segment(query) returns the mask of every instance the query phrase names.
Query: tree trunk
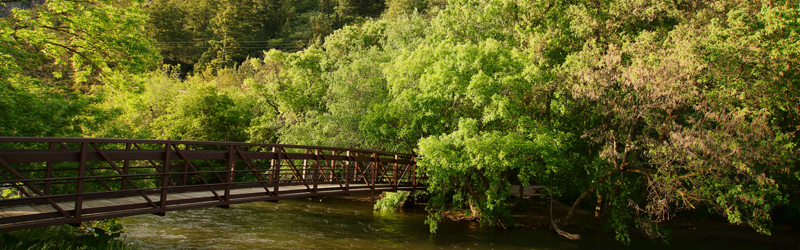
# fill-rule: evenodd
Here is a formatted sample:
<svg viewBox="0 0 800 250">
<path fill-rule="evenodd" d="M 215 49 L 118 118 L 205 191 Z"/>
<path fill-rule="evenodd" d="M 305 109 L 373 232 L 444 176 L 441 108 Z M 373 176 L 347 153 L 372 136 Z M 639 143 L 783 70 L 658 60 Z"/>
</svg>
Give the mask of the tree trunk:
<svg viewBox="0 0 800 250">
<path fill-rule="evenodd" d="M 615 186 L 615 187 L 610 196 L 606 198 L 606 203 L 600 216 L 603 217 L 604 217 L 606 213 L 609 209 L 608 208 L 612 206 L 612 202 L 614 198 L 618 194 L 619 188 L 619 183 L 620 185 L 619 181 Z"/>
<path fill-rule="evenodd" d="M 563 236 L 571 240 L 579 240 L 581 239 L 580 235 L 576 234 L 572 234 L 567 232 L 560 229 L 554 219 L 553 214 L 553 202 L 552 181 L 552 176 L 550 186 L 551 189 L 550 194 L 550 217 L 551 225 L 552 229 L 556 231 L 558 234 Z"/>
<path fill-rule="evenodd" d="M 583 200 L 590 196 L 591 194 L 595 192 L 596 188 L 596 187 L 592 186 L 577 199 L 573 204 L 566 217 L 562 223 L 564 223 L 564 224 L 568 223 Z M 598 185 L 604 181 L 610 174 L 614 172 L 614 170 L 612 170 L 607 173 L 601 177 L 596 181 L 597 185 Z"/>
<path fill-rule="evenodd" d="M 573 204 L 566 217 L 563 223 L 568 223 L 574 214 L 574 213 L 583 200 L 590 196 L 595 191 L 595 187 L 590 187 L 587 191 L 582 194 Z"/>
<path fill-rule="evenodd" d="M 602 201 L 603 203 L 602 195 L 598 193 L 597 198 L 597 202 L 595 210 L 595 214 L 594 216 L 595 218 L 599 218 L 601 211 Z"/>
</svg>

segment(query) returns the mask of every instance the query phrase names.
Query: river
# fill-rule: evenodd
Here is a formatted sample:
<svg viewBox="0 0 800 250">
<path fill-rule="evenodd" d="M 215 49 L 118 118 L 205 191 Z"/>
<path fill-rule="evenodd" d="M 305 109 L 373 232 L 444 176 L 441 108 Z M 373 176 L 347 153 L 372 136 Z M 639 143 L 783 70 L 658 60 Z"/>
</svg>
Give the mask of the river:
<svg viewBox="0 0 800 250">
<path fill-rule="evenodd" d="M 309 199 L 282 200 L 278 203 L 263 202 L 234 205 L 228 209 L 214 207 L 170 212 L 166 216 L 144 215 L 122 218 L 127 240 L 145 249 L 411 249 L 415 250 L 430 249 L 682 249 L 771 249 L 763 245 L 726 241 L 692 240 L 671 241 L 669 246 L 646 239 L 635 238 L 629 247 L 615 241 L 612 234 L 583 234 L 581 241 L 571 241 L 551 233 L 547 230 L 535 230 L 528 228 L 513 228 L 506 231 L 481 226 L 475 222 L 462 222 L 444 221 L 436 234 L 430 234 L 424 221 L 427 216 L 422 208 L 405 209 L 401 212 L 388 212 L 372 211 L 372 204 L 346 199 L 335 198 Z"/>
</svg>

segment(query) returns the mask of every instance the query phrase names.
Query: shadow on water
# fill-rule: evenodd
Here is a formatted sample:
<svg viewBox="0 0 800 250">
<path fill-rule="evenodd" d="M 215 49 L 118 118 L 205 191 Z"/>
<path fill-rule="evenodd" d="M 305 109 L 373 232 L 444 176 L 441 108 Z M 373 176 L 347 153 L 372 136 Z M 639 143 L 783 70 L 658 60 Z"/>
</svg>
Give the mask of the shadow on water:
<svg viewBox="0 0 800 250">
<path fill-rule="evenodd" d="M 627 247 L 613 240 L 613 235 L 603 234 L 585 234 L 582 241 L 571 241 L 553 234 L 546 230 L 534 230 L 527 228 L 520 228 L 503 231 L 493 228 L 481 227 L 475 222 L 442 222 L 436 234 L 430 234 L 424 222 L 426 215 L 423 209 L 406 209 L 401 212 L 388 212 L 372 211 L 372 204 L 333 198 L 321 201 L 317 198 L 312 200 L 301 199 L 281 201 L 277 203 L 264 202 L 235 205 L 230 209 L 208 208 L 171 212 L 164 217 L 145 215 L 123 218 L 127 239 L 147 249 L 416 249 L 616 249 L 749 249 L 770 249 L 760 245 L 729 242 L 695 240 L 673 241 L 668 246 L 645 239 L 634 239 L 631 245 Z"/>
</svg>

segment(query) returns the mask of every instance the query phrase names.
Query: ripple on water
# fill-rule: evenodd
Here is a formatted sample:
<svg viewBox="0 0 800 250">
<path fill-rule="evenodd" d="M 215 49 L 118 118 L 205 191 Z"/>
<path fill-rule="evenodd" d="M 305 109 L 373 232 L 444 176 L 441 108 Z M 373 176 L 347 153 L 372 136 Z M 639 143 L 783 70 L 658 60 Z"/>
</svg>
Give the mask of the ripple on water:
<svg viewBox="0 0 800 250">
<path fill-rule="evenodd" d="M 279 203 L 264 202 L 235 205 L 228 209 L 214 207 L 172 212 L 163 217 L 151 215 L 145 215 L 122 218 L 127 240 L 137 243 L 145 249 L 385 249 L 566 249 L 677 249 L 685 250 L 715 248 L 758 249 L 762 246 L 728 242 L 672 242 L 672 246 L 666 246 L 647 240 L 635 240 L 629 248 L 614 241 L 613 235 L 584 235 L 582 242 L 570 241 L 554 235 L 545 230 L 515 229 L 503 231 L 492 228 L 480 228 L 477 223 L 444 221 L 440 224 L 438 233 L 430 234 L 424 222 L 426 215 L 422 210 L 409 209 L 402 212 L 385 212 L 373 211 L 371 204 L 338 199 L 327 199 L 323 202 L 301 200 L 284 200 Z"/>
</svg>

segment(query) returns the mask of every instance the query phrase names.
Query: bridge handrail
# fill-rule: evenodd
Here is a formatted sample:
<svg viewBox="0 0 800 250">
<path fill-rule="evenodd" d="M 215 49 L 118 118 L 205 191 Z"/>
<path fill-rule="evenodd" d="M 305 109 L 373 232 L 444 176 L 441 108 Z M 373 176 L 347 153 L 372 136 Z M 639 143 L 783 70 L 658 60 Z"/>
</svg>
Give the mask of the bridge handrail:
<svg viewBox="0 0 800 250">
<path fill-rule="evenodd" d="M 279 147 L 305 149 L 315 149 L 341 151 L 349 151 L 363 153 L 374 153 L 386 155 L 416 156 L 414 154 L 406 153 L 371 150 L 348 148 L 318 146 L 313 146 L 289 144 L 259 143 L 237 142 L 211 141 L 172 140 L 142 139 L 127 139 L 105 138 L 69 137 L 18 137 L 0 136 L 0 142 L 35 143 L 62 142 L 63 143 L 80 143 L 84 142 L 93 143 L 129 143 L 152 144 L 164 144 L 168 143 L 173 144 L 208 145 L 219 146 L 229 146 L 227 145 L 242 146 L 269 147 Z"/>
</svg>

